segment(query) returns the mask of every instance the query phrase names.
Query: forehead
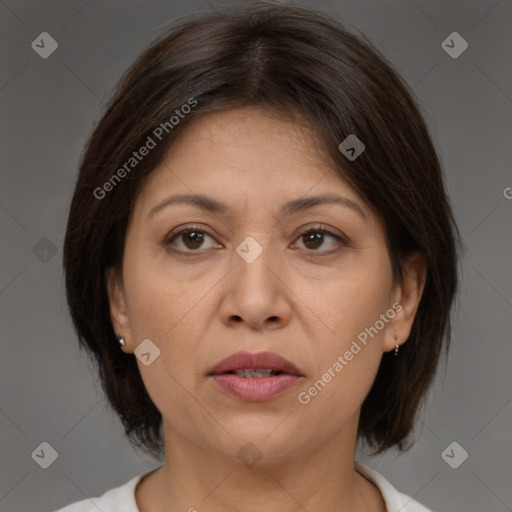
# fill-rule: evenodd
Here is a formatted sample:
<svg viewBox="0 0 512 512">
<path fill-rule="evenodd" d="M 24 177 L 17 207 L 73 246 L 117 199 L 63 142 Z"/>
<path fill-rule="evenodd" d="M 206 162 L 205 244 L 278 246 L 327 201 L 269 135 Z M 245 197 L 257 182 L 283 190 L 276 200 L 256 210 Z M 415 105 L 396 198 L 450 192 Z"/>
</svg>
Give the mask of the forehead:
<svg viewBox="0 0 512 512">
<path fill-rule="evenodd" d="M 287 208 L 280 208 L 283 214 L 291 213 L 299 203 L 291 204 L 292 200 L 313 196 L 332 196 L 326 201 L 334 204 L 333 197 L 342 195 L 346 203 L 368 217 L 372 214 L 358 195 L 341 177 L 333 165 L 320 150 L 320 143 L 312 127 L 300 119 L 293 121 L 256 107 L 246 107 L 240 109 L 209 113 L 196 119 L 179 133 L 162 160 L 148 177 L 141 194 L 139 208 L 141 214 L 146 216 L 172 193 L 184 196 L 213 196 L 225 205 L 224 213 L 231 215 L 247 213 L 251 204 L 272 206 L 277 202 L 281 204 L 288 203 Z M 217 213 L 221 213 L 218 207 L 211 205 Z"/>
<path fill-rule="evenodd" d="M 211 165 L 220 163 L 221 168 L 232 168 L 241 172 L 249 167 L 252 175 L 272 170 L 276 180 L 292 166 L 303 172 L 307 169 L 312 173 L 323 175 L 330 168 L 319 149 L 320 145 L 314 129 L 298 116 L 293 121 L 275 112 L 255 107 L 245 107 L 230 110 L 208 113 L 192 121 L 176 138 L 169 149 L 165 159 L 167 163 L 177 163 L 181 160 L 201 160 L 208 159 Z"/>
</svg>

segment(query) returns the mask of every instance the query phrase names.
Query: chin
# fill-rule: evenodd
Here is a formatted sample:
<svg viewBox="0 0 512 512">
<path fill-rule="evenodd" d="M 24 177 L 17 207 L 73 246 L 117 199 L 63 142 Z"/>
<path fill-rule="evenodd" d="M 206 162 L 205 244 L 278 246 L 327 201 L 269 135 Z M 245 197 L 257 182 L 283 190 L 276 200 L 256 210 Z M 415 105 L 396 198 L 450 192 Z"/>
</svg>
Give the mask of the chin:
<svg viewBox="0 0 512 512">
<path fill-rule="evenodd" d="M 299 445 L 299 440 L 304 434 L 304 425 L 295 425 L 284 419 L 289 413 L 289 408 L 286 412 L 267 414 L 258 413 L 242 414 L 236 417 L 231 417 L 230 421 L 219 420 L 232 437 L 224 436 L 223 451 L 231 456 L 235 454 L 239 459 L 246 455 L 252 457 L 260 457 L 259 466 L 263 463 L 274 464 L 279 462 L 297 450 Z M 214 448 L 218 449 L 220 444 Z"/>
</svg>

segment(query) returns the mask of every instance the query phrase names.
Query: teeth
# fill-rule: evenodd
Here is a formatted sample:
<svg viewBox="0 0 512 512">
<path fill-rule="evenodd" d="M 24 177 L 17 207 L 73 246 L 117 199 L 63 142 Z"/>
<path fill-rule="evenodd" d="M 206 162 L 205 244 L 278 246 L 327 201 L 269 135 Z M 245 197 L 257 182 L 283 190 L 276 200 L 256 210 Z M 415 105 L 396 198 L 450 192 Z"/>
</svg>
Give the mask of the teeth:
<svg viewBox="0 0 512 512">
<path fill-rule="evenodd" d="M 245 378 L 262 378 L 277 375 L 278 372 L 270 369 L 245 369 L 243 370 L 238 370 L 234 372 L 237 376 Z"/>
</svg>

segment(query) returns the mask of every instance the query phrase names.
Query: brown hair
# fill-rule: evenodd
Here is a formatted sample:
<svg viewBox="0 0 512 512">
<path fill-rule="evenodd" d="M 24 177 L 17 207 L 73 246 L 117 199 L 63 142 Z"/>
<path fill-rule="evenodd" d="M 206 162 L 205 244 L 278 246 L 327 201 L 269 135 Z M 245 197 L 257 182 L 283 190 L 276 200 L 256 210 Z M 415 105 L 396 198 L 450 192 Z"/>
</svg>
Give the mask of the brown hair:
<svg viewBox="0 0 512 512">
<path fill-rule="evenodd" d="M 441 165 L 412 92 L 394 69 L 363 34 L 353 35 L 338 22 L 314 10 L 275 4 L 259 3 L 240 8 L 193 14 L 172 24 L 135 62 L 124 75 L 86 145 L 69 214 L 64 246 L 64 263 L 67 298 L 80 346 L 89 350 L 98 367 L 100 379 L 109 402 L 120 418 L 130 441 L 158 458 L 162 453 L 162 417 L 146 391 L 134 357 L 121 351 L 111 323 L 105 273 L 110 267 L 121 269 L 125 236 L 131 212 L 145 180 L 158 163 L 175 137 L 190 121 L 209 112 L 247 106 L 258 106 L 297 120 L 305 120 L 317 130 L 320 146 L 342 177 L 382 219 L 385 226 L 394 279 L 401 280 L 404 259 L 414 251 L 421 251 L 427 262 L 426 283 L 408 341 L 402 345 L 398 359 L 385 352 L 374 383 L 362 406 L 358 437 L 380 453 L 395 445 L 401 450 L 436 371 L 444 342 L 447 355 L 451 335 L 450 312 L 458 284 L 457 254 L 460 238 L 444 188 Z M 181 107 L 194 101 L 193 109 L 165 131 L 161 141 L 129 170 L 125 164 L 153 133 Z M 354 134 L 367 146 L 364 152 L 352 162 L 337 147 L 349 134 Z M 123 179 L 112 181 L 114 174 Z"/>
</svg>

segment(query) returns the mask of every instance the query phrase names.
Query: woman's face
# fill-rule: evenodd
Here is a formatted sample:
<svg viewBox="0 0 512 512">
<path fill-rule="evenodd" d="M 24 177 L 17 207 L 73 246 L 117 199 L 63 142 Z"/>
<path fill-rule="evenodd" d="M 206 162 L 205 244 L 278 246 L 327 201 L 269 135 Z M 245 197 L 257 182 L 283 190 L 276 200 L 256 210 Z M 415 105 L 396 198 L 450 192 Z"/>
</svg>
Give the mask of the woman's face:
<svg viewBox="0 0 512 512">
<path fill-rule="evenodd" d="M 126 337 L 125 353 L 137 353 L 137 363 L 149 395 L 163 416 L 166 446 L 194 446 L 231 457 L 242 449 L 262 456 L 261 463 L 302 457 L 335 443 L 344 450 L 352 450 L 361 405 L 374 380 L 382 355 L 407 339 L 421 291 L 393 285 L 383 224 L 318 153 L 312 132 L 252 107 L 203 116 L 186 128 L 148 179 L 136 203 L 127 233 L 121 282 L 112 280 L 110 291 L 112 317 L 116 331 Z M 204 196 L 220 207 L 208 210 L 190 202 L 169 201 L 175 195 Z M 274 357 L 250 362 L 250 354 L 273 353 L 291 362 L 295 369 L 286 368 Z M 284 209 L 290 202 L 325 195 L 336 197 L 338 201 L 303 203 Z M 219 361 L 243 351 L 248 358 L 236 358 L 211 375 Z M 284 371 L 281 375 L 244 373 L 241 368 Z"/>
</svg>

